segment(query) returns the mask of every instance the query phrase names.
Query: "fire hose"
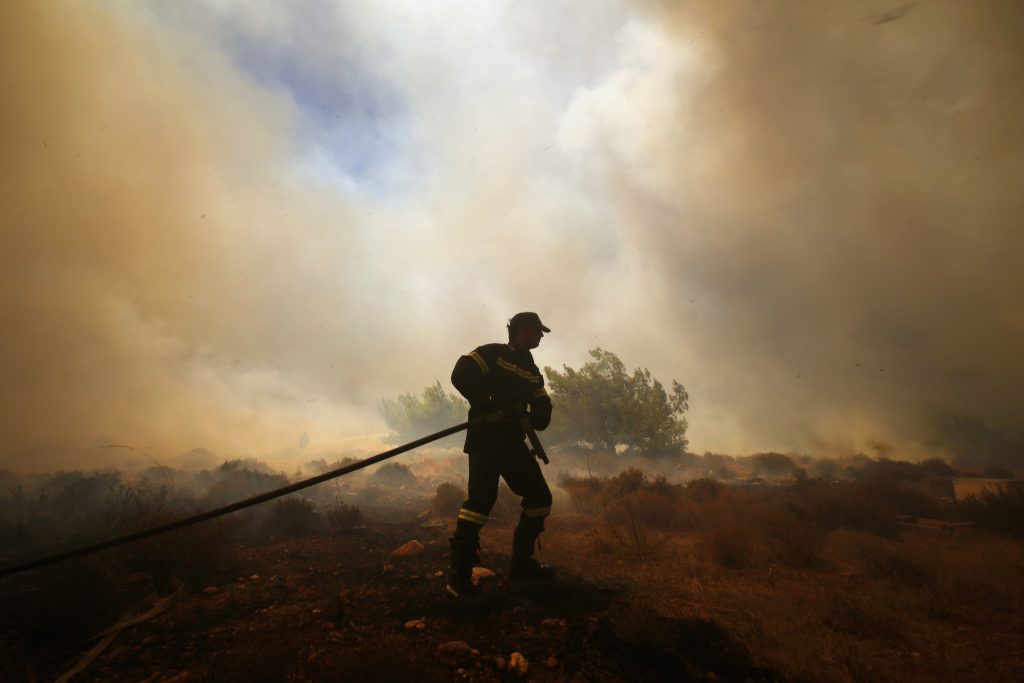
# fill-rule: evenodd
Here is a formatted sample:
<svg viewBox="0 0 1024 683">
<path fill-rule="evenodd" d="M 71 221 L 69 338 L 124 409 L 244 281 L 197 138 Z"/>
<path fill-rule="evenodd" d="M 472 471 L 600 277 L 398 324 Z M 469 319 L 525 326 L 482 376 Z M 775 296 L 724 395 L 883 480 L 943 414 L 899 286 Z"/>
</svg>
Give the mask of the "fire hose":
<svg viewBox="0 0 1024 683">
<path fill-rule="evenodd" d="M 269 501 L 344 475 L 383 461 L 413 449 L 464 430 L 472 425 L 484 423 L 484 418 L 476 418 L 429 435 L 365 459 L 277 489 L 241 500 L 231 504 L 161 525 L 119 536 L 20 564 L 0 569 L 0 578 L 6 577 L 129 543 L 189 526 Z M 531 454 L 548 464 L 548 459 L 528 419 L 520 422 L 532 446 Z"/>
</svg>

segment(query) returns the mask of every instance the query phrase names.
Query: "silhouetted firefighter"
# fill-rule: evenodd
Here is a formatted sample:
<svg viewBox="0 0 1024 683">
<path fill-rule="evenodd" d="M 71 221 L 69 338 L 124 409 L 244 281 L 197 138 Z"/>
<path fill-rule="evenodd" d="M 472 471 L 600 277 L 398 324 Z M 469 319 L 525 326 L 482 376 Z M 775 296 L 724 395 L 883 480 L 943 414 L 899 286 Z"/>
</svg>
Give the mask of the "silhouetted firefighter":
<svg viewBox="0 0 1024 683">
<path fill-rule="evenodd" d="M 537 562 L 533 557 L 536 544 L 551 508 L 552 495 L 534 455 L 547 460 L 533 430 L 544 430 L 551 421 L 552 404 L 544 388 L 544 380 L 529 351 L 538 346 L 545 332 L 551 332 L 534 312 L 522 312 L 512 317 L 507 324 L 508 343 L 486 344 L 459 358 L 452 374 L 452 383 L 469 402 L 469 425 L 464 450 L 468 456 L 469 475 L 468 498 L 460 508 L 455 532 L 451 539 L 451 568 L 446 589 L 451 598 L 461 599 L 473 593 L 472 569 L 479 561 L 479 533 L 496 501 L 500 477 L 504 478 L 510 489 L 522 498 L 520 519 L 514 534 L 509 580 L 551 578 L 553 569 Z M 528 436 L 534 451 L 524 443 Z"/>
</svg>

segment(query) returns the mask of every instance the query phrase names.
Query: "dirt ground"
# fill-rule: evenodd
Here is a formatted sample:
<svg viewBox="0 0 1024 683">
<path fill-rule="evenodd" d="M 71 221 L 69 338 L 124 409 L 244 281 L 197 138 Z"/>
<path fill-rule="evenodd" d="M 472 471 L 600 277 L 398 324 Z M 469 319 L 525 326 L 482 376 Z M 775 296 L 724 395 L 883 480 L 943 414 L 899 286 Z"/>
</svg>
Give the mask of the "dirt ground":
<svg viewBox="0 0 1024 683">
<path fill-rule="evenodd" d="M 157 615 L 123 629 L 73 681 L 197 682 L 202 681 L 450 680 L 713 681 L 835 680 L 842 681 L 1018 680 L 1024 664 L 1020 605 L 1001 599 L 951 602 L 930 590 L 866 576 L 838 543 L 828 567 L 800 570 L 771 565 L 728 571 L 708 560 L 695 533 L 649 534 L 639 546 L 614 535 L 599 517 L 575 513 L 552 517 L 539 556 L 560 568 L 556 581 L 538 585 L 511 585 L 504 579 L 512 528 L 488 524 L 483 533 L 484 561 L 497 575 L 481 580 L 482 597 L 470 607 L 457 606 L 444 595 L 448 523 L 367 523 L 347 532 L 292 539 L 271 539 L 231 547 L 215 577 L 185 586 L 145 575 L 131 577 L 113 602 L 136 605 L 134 614 L 144 613 L 158 601 L 145 595 L 171 596 Z M 52 623 L 46 636 L 18 621 L 34 600 L 22 584 L 4 608 L 1 677 L 4 681 L 55 681 L 99 642 L 75 636 L 75 624 Z M 934 538 L 900 540 L 912 552 L 930 552 Z M 414 539 L 424 546 L 415 556 L 396 557 L 393 551 Z M 1019 560 L 1020 544 L 1005 545 L 1010 567 Z M 104 626 L 114 623 L 124 610 L 112 606 Z"/>
</svg>

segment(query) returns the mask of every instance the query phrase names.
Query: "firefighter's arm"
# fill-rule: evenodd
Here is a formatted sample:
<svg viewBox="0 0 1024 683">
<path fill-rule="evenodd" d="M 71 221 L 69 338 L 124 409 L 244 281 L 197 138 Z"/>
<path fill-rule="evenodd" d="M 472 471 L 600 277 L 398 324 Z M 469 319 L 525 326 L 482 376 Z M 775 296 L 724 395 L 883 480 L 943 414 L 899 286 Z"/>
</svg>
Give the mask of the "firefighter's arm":
<svg viewBox="0 0 1024 683">
<path fill-rule="evenodd" d="M 478 349 L 458 358 L 451 377 L 452 384 L 469 402 L 471 407 L 485 413 L 492 408 L 492 399 L 487 389 L 485 377 L 490 371 L 490 366 Z"/>
<path fill-rule="evenodd" d="M 542 385 L 533 394 L 529 400 L 530 414 L 529 416 L 531 424 L 535 430 L 542 431 L 550 424 L 552 411 L 552 404 L 550 398 Z"/>
</svg>

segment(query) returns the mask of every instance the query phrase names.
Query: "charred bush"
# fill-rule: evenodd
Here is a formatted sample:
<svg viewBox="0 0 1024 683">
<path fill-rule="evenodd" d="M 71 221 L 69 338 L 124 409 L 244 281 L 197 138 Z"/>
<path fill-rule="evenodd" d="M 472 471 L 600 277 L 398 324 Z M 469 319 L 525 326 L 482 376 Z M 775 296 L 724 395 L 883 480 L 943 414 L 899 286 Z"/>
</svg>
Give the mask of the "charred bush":
<svg viewBox="0 0 1024 683">
<path fill-rule="evenodd" d="M 454 517 L 457 513 L 466 496 L 466 491 L 463 487 L 450 482 L 444 482 L 439 484 L 431 501 L 430 505 L 430 509 L 433 514 L 440 517 Z"/>
<path fill-rule="evenodd" d="M 790 457 L 784 454 L 773 452 L 757 453 L 749 458 L 755 470 L 763 474 L 771 476 L 794 476 L 797 471 L 801 469 Z"/>
<path fill-rule="evenodd" d="M 197 481 L 210 483 L 203 497 L 203 507 L 213 507 L 227 504 L 285 486 L 290 482 L 284 475 L 238 467 L 234 463 L 242 461 L 233 461 L 223 465 L 213 473 L 206 471 L 197 474 Z"/>
<path fill-rule="evenodd" d="M 395 487 L 410 486 L 415 484 L 416 478 L 409 466 L 403 463 L 391 462 L 380 466 L 369 478 L 373 484 L 386 487 Z"/>
<path fill-rule="evenodd" d="M 264 532 L 270 535 L 293 537 L 307 536 L 322 531 L 324 520 L 317 511 L 314 503 L 310 499 L 294 496 L 288 496 L 273 503 L 270 509 L 270 513 L 263 523 Z"/>
<path fill-rule="evenodd" d="M 363 514 L 361 509 L 356 505 L 347 503 L 337 498 L 327 511 L 325 518 L 328 525 L 332 530 L 339 531 L 346 531 L 351 529 L 358 525 L 363 519 Z"/>
<path fill-rule="evenodd" d="M 972 522 L 980 529 L 993 533 L 1016 537 L 1024 537 L 1024 485 L 1020 482 L 1008 482 L 998 486 L 982 490 L 958 503 L 957 510 L 967 520 Z"/>
</svg>

